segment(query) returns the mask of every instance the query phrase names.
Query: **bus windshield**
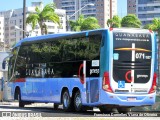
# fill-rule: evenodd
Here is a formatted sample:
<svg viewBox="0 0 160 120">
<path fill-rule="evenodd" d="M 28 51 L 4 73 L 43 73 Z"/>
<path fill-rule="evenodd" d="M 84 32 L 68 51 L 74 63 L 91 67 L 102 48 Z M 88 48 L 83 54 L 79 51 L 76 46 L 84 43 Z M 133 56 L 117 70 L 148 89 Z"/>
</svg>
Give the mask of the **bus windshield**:
<svg viewBox="0 0 160 120">
<path fill-rule="evenodd" d="M 113 60 L 114 58 L 113 65 L 113 74 L 114 79 L 117 83 L 118 80 L 125 80 L 126 83 L 130 83 L 131 81 L 135 83 L 146 83 L 148 82 L 150 78 L 151 62 L 151 56 L 152 47 L 151 38 L 151 34 L 147 33 L 138 33 L 120 32 L 114 32 L 113 35 Z"/>
</svg>

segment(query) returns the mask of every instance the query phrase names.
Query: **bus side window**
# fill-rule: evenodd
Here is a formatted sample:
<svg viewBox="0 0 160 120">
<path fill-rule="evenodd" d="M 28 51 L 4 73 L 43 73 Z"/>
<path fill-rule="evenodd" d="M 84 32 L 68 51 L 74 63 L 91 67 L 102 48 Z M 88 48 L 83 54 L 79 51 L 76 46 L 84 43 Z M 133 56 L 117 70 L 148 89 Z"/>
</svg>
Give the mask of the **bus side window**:
<svg viewBox="0 0 160 120">
<path fill-rule="evenodd" d="M 93 35 L 89 36 L 89 59 L 91 60 L 96 59 L 100 59 L 100 54 L 101 44 L 102 36 L 100 35 Z"/>
<path fill-rule="evenodd" d="M 21 46 L 19 52 L 17 56 L 17 58 L 15 66 L 15 72 L 16 78 L 22 78 L 26 77 L 26 67 L 27 55 L 27 51 L 28 47 L 26 46 Z"/>
</svg>

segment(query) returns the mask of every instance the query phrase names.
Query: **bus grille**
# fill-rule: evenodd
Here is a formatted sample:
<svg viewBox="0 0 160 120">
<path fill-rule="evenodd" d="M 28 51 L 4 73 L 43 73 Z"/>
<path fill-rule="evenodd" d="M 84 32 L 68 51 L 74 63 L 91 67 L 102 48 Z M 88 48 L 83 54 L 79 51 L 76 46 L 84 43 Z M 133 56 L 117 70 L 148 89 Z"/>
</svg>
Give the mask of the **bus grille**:
<svg viewBox="0 0 160 120">
<path fill-rule="evenodd" d="M 136 70 L 149 70 L 150 68 L 151 63 L 144 63 L 138 62 L 134 62 L 122 61 L 124 62 L 114 63 L 114 67 L 120 70 L 129 70 L 127 69 Z"/>
</svg>

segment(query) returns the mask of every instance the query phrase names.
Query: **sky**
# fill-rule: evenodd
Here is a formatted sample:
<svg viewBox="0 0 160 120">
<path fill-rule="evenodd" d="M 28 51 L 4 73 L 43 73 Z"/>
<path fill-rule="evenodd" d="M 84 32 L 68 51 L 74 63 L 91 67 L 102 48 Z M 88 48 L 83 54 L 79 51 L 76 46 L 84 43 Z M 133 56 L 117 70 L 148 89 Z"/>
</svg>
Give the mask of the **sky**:
<svg viewBox="0 0 160 120">
<path fill-rule="evenodd" d="M 4 11 L 12 9 L 16 9 L 24 7 L 23 6 L 23 0 L 0 0 L 0 11 Z M 119 12 L 117 12 L 120 17 L 122 17 L 126 15 L 127 15 L 127 0 L 117 0 L 117 4 L 118 8 L 117 11 Z M 31 4 L 31 2 L 35 2 L 40 0 L 26 0 L 26 6 L 30 6 Z M 54 1 L 52 0 L 42 0 L 44 4 L 50 3 Z"/>
</svg>

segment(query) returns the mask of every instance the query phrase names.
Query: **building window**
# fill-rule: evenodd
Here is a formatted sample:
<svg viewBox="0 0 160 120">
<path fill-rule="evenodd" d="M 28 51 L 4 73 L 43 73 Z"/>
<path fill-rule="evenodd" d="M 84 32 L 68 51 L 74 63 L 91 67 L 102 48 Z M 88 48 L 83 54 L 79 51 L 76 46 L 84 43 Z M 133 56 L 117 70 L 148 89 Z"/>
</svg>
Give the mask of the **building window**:
<svg viewBox="0 0 160 120">
<path fill-rule="evenodd" d="M 12 30 L 16 28 L 13 26 L 9 28 Z"/>
<path fill-rule="evenodd" d="M 19 33 L 20 37 L 22 34 L 21 30 Z"/>
<path fill-rule="evenodd" d="M 55 29 L 55 27 L 53 26 L 48 26 L 48 29 Z"/>
<path fill-rule="evenodd" d="M 20 22 L 21 24 L 22 20 L 21 18 L 19 22 Z"/>
</svg>

